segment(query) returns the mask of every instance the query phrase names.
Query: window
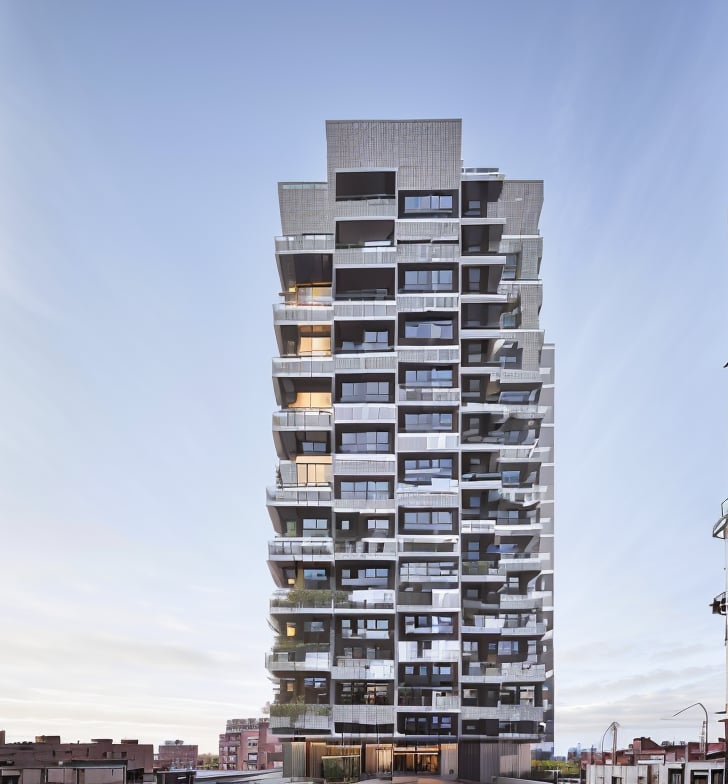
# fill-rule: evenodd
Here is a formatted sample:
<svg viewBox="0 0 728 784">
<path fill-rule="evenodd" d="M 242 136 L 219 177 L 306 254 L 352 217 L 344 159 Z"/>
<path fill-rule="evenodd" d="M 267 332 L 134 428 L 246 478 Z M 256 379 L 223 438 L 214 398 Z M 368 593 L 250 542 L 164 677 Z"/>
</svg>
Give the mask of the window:
<svg viewBox="0 0 728 784">
<path fill-rule="evenodd" d="M 326 356 L 331 354 L 331 342 L 330 331 L 328 327 L 320 326 L 301 327 L 298 346 L 298 354 L 301 356 Z"/>
<path fill-rule="evenodd" d="M 446 431 L 452 431 L 453 421 L 453 416 L 452 412 L 421 412 L 419 413 L 405 413 L 404 417 L 405 429 L 406 432 L 423 432 Z"/>
<path fill-rule="evenodd" d="M 347 453 L 386 452 L 390 451 L 389 439 L 389 435 L 387 431 L 366 431 L 362 432 L 342 432 L 340 435 L 340 452 Z"/>
<path fill-rule="evenodd" d="M 431 291 L 435 292 L 440 291 L 453 291 L 453 272 L 449 269 L 404 269 L 404 284 L 401 289 L 404 291 Z"/>
<path fill-rule="evenodd" d="M 453 527 L 453 513 L 449 510 L 406 510 L 403 515 L 403 531 L 408 532 L 451 532 Z"/>
<path fill-rule="evenodd" d="M 304 632 L 317 633 L 324 633 L 326 630 L 324 621 L 318 620 L 314 621 L 304 621 Z"/>
<path fill-rule="evenodd" d="M 507 254 L 505 264 L 501 276 L 503 280 L 515 280 L 518 276 L 518 264 L 519 258 L 518 254 Z"/>
<path fill-rule="evenodd" d="M 360 341 L 352 340 L 343 340 L 341 346 L 341 351 L 368 351 L 387 350 L 390 344 L 388 330 L 365 330 L 362 334 Z"/>
<path fill-rule="evenodd" d="M 442 478 L 451 479 L 453 476 L 453 461 L 451 457 L 434 457 L 432 458 L 420 458 L 406 459 L 404 462 L 404 482 L 412 484 L 429 484 L 433 478 Z"/>
<path fill-rule="evenodd" d="M 385 518 L 371 518 L 367 520 L 367 529 L 369 536 L 386 535 L 389 533 L 390 525 L 389 520 Z"/>
<path fill-rule="evenodd" d="M 342 480 L 340 484 L 340 499 L 362 499 L 381 500 L 390 498 L 391 495 L 389 482 L 385 481 L 376 481 L 360 480 L 356 481 L 348 480 Z"/>
<path fill-rule="evenodd" d="M 426 387 L 452 387 L 453 383 L 453 372 L 451 368 L 429 367 L 431 368 L 409 368 L 405 370 L 404 382 L 406 386 L 415 387 L 423 386 Z"/>
<path fill-rule="evenodd" d="M 436 215 L 449 216 L 453 215 L 453 206 L 454 202 L 452 193 L 422 193 L 414 195 L 404 195 L 403 200 L 400 200 L 400 209 L 401 217 L 415 217 Z"/>
<path fill-rule="evenodd" d="M 417 320 L 405 321 L 404 328 L 404 337 L 407 339 L 418 339 L 449 340 L 453 339 L 454 333 L 453 319 L 439 319 L 437 320 Z"/>
<path fill-rule="evenodd" d="M 311 581 L 318 582 L 322 582 L 327 581 L 328 577 L 325 569 L 304 569 L 304 581 L 307 582 Z"/>
<path fill-rule="evenodd" d="M 359 381 L 355 382 L 342 382 L 340 398 L 341 402 L 388 402 L 390 398 L 390 383 L 386 381 Z"/>
<path fill-rule="evenodd" d="M 326 533 L 328 529 L 328 520 L 324 518 L 303 518 L 302 523 L 303 531 L 307 533 L 303 535 L 311 535 L 311 532 L 321 532 Z"/>
</svg>

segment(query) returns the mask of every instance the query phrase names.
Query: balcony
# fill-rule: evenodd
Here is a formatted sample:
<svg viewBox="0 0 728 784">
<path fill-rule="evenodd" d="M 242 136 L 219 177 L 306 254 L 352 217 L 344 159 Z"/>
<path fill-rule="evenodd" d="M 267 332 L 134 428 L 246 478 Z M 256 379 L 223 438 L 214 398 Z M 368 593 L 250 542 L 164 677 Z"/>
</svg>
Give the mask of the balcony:
<svg viewBox="0 0 728 784">
<path fill-rule="evenodd" d="M 411 535 L 403 535 L 399 537 L 399 552 L 404 555 L 428 555 L 445 553 L 448 554 L 457 554 L 458 538 L 455 536 L 437 536 L 427 535 L 423 536 Z"/>
<path fill-rule="evenodd" d="M 460 389 L 456 388 L 414 387 L 399 386 L 397 396 L 398 402 L 417 402 L 440 403 L 450 403 L 457 404 L 460 400 Z"/>
<path fill-rule="evenodd" d="M 398 707 L 407 707 L 407 712 L 432 712 L 446 710 L 460 710 L 460 697 L 456 694 L 439 694 L 437 689 L 426 689 L 400 686 L 398 692 Z"/>
<path fill-rule="evenodd" d="M 280 672 L 284 673 L 314 671 L 330 671 L 331 659 L 326 645 L 325 649 L 317 650 L 289 651 L 274 651 L 266 654 L 266 668 L 270 673 Z M 305 646 L 309 648 L 316 646 Z"/>
<path fill-rule="evenodd" d="M 351 200 L 336 200 L 334 207 L 334 218 L 378 217 L 385 218 L 396 218 L 396 202 L 394 198 L 380 197 L 370 197 L 370 198 Z"/>
<path fill-rule="evenodd" d="M 396 505 L 411 508 L 455 508 L 459 507 L 459 499 L 458 486 L 456 481 L 450 479 L 448 487 L 440 491 L 436 491 L 430 486 L 425 489 L 418 490 L 416 489 L 397 490 L 396 495 Z"/>
<path fill-rule="evenodd" d="M 395 558 L 397 553 L 397 546 L 396 541 L 391 540 L 371 539 L 362 539 L 354 541 L 337 541 L 335 548 L 336 555 L 346 556 L 339 560 L 391 560 Z"/>
<path fill-rule="evenodd" d="M 439 362 L 459 362 L 460 355 L 460 351 L 459 347 L 439 348 L 424 346 L 417 347 L 411 346 L 406 348 L 399 348 L 397 354 L 400 362 L 420 363 Z"/>
<path fill-rule="evenodd" d="M 269 559 L 275 561 L 304 561 L 315 562 L 332 560 L 333 552 L 333 540 L 326 538 L 316 538 L 315 542 L 307 538 L 296 538 L 289 537 L 273 541 L 268 543 Z"/>
<path fill-rule="evenodd" d="M 307 305 L 277 304 L 273 306 L 274 320 L 274 325 L 308 323 L 316 323 L 321 324 L 330 322 L 333 318 L 335 313 L 334 308 L 330 303 L 328 306 L 316 305 Z"/>
<path fill-rule="evenodd" d="M 330 486 L 332 478 L 332 467 L 331 462 L 325 462 L 325 458 L 330 461 L 330 456 L 323 456 L 317 459 L 280 460 L 279 465 L 279 485 L 282 489 L 293 488 L 325 487 Z"/>
<path fill-rule="evenodd" d="M 392 725 L 394 722 L 395 710 L 393 706 L 375 705 L 333 705 L 333 714 L 334 722 L 339 723 L 341 722 L 346 723 L 362 724 L 371 726 L 373 732 L 377 726 Z"/>
<path fill-rule="evenodd" d="M 397 356 L 393 351 L 389 352 L 364 353 L 357 355 L 338 354 L 334 359 L 332 364 L 337 372 L 349 371 L 354 372 L 379 371 L 383 370 L 392 371 L 396 370 L 397 364 Z"/>
<path fill-rule="evenodd" d="M 402 244 L 397 247 L 397 262 L 428 262 L 455 261 L 459 259 L 460 253 L 458 244 L 426 243 L 417 244 L 413 243 L 409 244 Z"/>
<path fill-rule="evenodd" d="M 337 424 L 352 422 L 369 422 L 394 423 L 396 420 L 396 409 L 395 405 L 366 403 L 356 404 L 342 404 L 334 404 L 334 418 Z"/>
<path fill-rule="evenodd" d="M 336 591 L 334 600 L 335 610 L 341 610 L 378 611 L 384 610 L 389 611 L 394 611 L 394 590 L 388 589 L 368 588 L 363 590 L 341 591 Z"/>
<path fill-rule="evenodd" d="M 280 236 L 275 238 L 275 252 L 279 253 L 309 251 L 332 251 L 334 248 L 334 234 L 319 234 L 317 235 L 304 235 Z"/>
<path fill-rule="evenodd" d="M 430 592 L 424 591 L 408 591 L 402 590 L 398 591 L 397 608 L 398 612 L 407 611 L 417 611 L 427 609 L 439 610 L 442 609 L 460 609 L 460 593 L 458 589 L 439 589 L 434 589 Z"/>
<path fill-rule="evenodd" d="M 332 678 L 336 680 L 392 680 L 395 676 L 394 660 L 376 659 L 356 659 L 345 657 L 337 657 L 331 671 Z"/>
<path fill-rule="evenodd" d="M 499 666 L 495 666 L 479 662 L 463 662 L 463 671 L 460 678 L 462 684 L 473 683 L 522 683 L 543 682 L 546 678 L 546 672 L 545 665 L 541 665 L 516 662 Z"/>
<path fill-rule="evenodd" d="M 340 476 L 355 476 L 359 475 L 366 476 L 393 475 L 396 469 L 396 459 L 394 455 L 386 457 L 371 458 L 364 454 L 359 458 L 352 456 L 343 457 L 338 454 L 334 456 L 334 472 Z"/>
<path fill-rule="evenodd" d="M 274 704 L 270 706 L 270 729 L 280 735 L 298 734 L 302 731 L 309 731 L 328 732 L 330 728 L 331 705 L 308 705 L 301 703 L 295 702 L 286 704 Z"/>
<path fill-rule="evenodd" d="M 459 298 L 457 294 L 439 295 L 405 294 L 398 294 L 396 300 L 396 307 L 399 312 L 419 312 L 445 310 L 450 311 L 458 310 L 459 306 Z"/>
<path fill-rule="evenodd" d="M 334 371 L 334 358 L 328 358 L 324 359 L 318 358 L 286 357 L 275 357 L 272 364 L 274 377 L 287 377 L 302 376 L 306 377 L 317 376 L 330 376 Z"/>
<path fill-rule="evenodd" d="M 499 568 L 497 560 L 475 560 L 473 561 L 463 561 L 462 566 L 462 579 L 467 582 L 471 582 L 471 578 L 477 578 L 477 582 L 486 578 L 493 578 L 495 581 L 502 582 L 504 575 Z"/>
<path fill-rule="evenodd" d="M 543 720 L 544 708 L 527 705 L 501 705 L 497 707 L 462 706 L 461 711 L 462 720 L 481 720 L 486 719 L 505 721 L 530 721 L 539 722 Z"/>
<path fill-rule="evenodd" d="M 266 501 L 269 506 L 331 506 L 333 494 L 331 487 L 305 486 L 292 486 L 290 487 L 268 487 L 266 491 Z"/>
<path fill-rule="evenodd" d="M 393 267 L 396 263 L 396 248 L 392 247 L 382 247 L 368 248 L 344 248 L 336 249 L 334 253 L 334 263 L 336 267 Z"/>
<path fill-rule="evenodd" d="M 459 434 L 455 433 L 434 433 L 430 434 L 400 433 L 397 437 L 397 452 L 427 452 L 441 450 L 456 450 L 459 446 Z"/>
<path fill-rule="evenodd" d="M 336 600 L 349 595 L 342 592 L 335 592 L 325 589 L 286 589 L 275 591 L 270 600 L 270 615 L 284 615 L 301 612 L 315 613 L 316 610 L 328 610 L 332 612 Z"/>
<path fill-rule="evenodd" d="M 338 301 L 333 304 L 333 318 L 340 319 L 395 318 L 397 314 L 397 306 L 395 302 L 387 301 L 375 301 L 373 296 L 371 300 L 367 299 L 358 302 L 346 301 Z"/>
<path fill-rule="evenodd" d="M 331 428 L 333 419 L 331 410 L 289 410 L 278 411 L 273 414 L 273 428 L 277 430 L 327 430 Z"/>
</svg>

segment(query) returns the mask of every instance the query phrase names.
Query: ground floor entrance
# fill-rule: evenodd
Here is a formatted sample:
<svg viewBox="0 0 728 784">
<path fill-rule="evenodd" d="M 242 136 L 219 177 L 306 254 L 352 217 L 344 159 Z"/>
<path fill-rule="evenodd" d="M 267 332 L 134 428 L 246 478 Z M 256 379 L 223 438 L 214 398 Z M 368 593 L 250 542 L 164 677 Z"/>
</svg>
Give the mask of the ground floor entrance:
<svg viewBox="0 0 728 784">
<path fill-rule="evenodd" d="M 438 745 L 430 746 L 395 746 L 393 753 L 393 770 L 394 774 L 426 773 L 436 775 L 440 773 L 440 750 Z"/>
</svg>

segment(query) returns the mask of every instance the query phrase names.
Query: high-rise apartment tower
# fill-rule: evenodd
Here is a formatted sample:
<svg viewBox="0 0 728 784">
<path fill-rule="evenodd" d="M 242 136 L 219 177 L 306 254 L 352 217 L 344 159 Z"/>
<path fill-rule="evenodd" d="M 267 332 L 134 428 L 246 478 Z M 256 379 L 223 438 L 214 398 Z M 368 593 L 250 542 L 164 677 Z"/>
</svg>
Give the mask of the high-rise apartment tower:
<svg viewBox="0 0 728 784">
<path fill-rule="evenodd" d="M 492 775 L 522 775 L 530 770 L 530 744 L 553 740 L 552 578 L 553 528 L 553 351 L 540 328 L 542 240 L 537 226 L 544 192 L 541 181 L 510 180 L 493 168 L 462 168 L 460 120 L 328 121 L 326 181 L 279 183 L 282 235 L 274 243 L 283 299 L 273 310 L 279 353 L 272 366 L 278 411 L 273 416 L 273 435 L 280 464 L 267 500 L 276 535 L 270 546 L 270 567 L 278 587 L 270 604 L 276 639 L 266 665 L 277 683 L 270 729 L 284 740 L 284 775 L 319 776 L 328 768 L 335 773 L 436 772 L 446 776 L 488 781 Z"/>
</svg>

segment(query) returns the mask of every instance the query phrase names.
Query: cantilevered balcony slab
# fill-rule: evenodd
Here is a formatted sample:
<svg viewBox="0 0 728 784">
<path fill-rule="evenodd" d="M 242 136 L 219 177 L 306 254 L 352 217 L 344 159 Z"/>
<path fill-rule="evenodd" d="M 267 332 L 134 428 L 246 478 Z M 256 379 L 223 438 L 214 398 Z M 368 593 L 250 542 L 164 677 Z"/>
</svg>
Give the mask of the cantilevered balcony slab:
<svg viewBox="0 0 728 784">
<path fill-rule="evenodd" d="M 397 392 L 397 400 L 401 403 L 428 403 L 456 405 L 460 400 L 460 388 L 454 388 L 412 387 L 403 386 L 399 386 Z"/>
<path fill-rule="evenodd" d="M 318 305 L 298 305 L 276 304 L 273 306 L 274 318 L 274 326 L 286 324 L 292 325 L 303 324 L 325 324 L 330 323 L 334 315 L 334 306 L 330 304 L 328 306 Z"/>
<path fill-rule="evenodd" d="M 328 430 L 331 428 L 333 419 L 333 409 L 287 409 L 273 413 L 273 429 L 280 431 L 295 431 Z"/>
<path fill-rule="evenodd" d="M 334 202 L 333 209 L 333 218 L 363 217 L 382 218 L 395 218 L 397 213 L 396 202 L 395 198 L 374 198 L 370 199 L 344 200 Z"/>
<path fill-rule="evenodd" d="M 394 723 L 395 710 L 394 706 L 372 705 L 333 705 L 333 718 L 336 723 L 342 722 L 346 723 L 364 724 L 371 725 L 373 729 L 377 726 L 390 725 Z"/>
<path fill-rule="evenodd" d="M 333 234 L 312 234 L 308 235 L 298 235 L 280 236 L 275 238 L 275 253 L 298 253 L 308 251 L 333 251 L 335 242 Z"/>
<path fill-rule="evenodd" d="M 396 257 L 398 262 L 415 262 L 419 263 L 440 262 L 451 262 L 460 260 L 460 250 L 458 244 L 428 243 L 425 242 L 421 243 L 412 243 L 400 244 L 396 249 Z M 505 264 L 505 257 L 502 257 L 502 263 Z"/>
</svg>

